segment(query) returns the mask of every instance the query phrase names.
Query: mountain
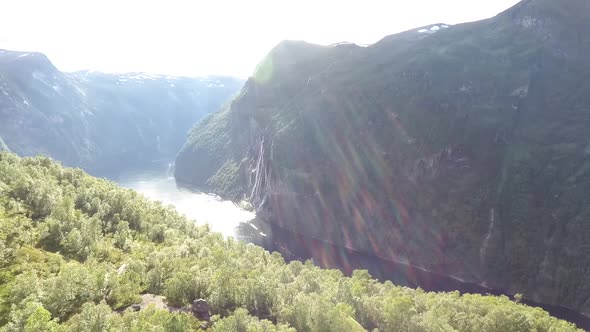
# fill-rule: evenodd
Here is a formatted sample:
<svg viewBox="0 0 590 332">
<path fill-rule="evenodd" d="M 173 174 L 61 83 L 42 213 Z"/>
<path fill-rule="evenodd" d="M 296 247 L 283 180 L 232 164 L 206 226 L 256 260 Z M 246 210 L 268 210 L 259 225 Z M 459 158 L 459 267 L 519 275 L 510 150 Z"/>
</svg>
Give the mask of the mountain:
<svg viewBox="0 0 590 332">
<path fill-rule="evenodd" d="M 452 26 L 436 24 L 389 36 L 366 48 L 347 43 L 328 47 L 293 41 L 282 42 L 271 51 L 229 106 L 197 123 L 176 160 L 176 180 L 208 187 L 227 197 L 249 199 L 256 207 L 258 216 L 294 232 L 374 254 L 513 293 L 519 292 L 538 302 L 567 306 L 590 316 L 590 98 L 590 3 L 586 0 L 526 0 L 491 19 Z"/>
<path fill-rule="evenodd" d="M 138 73 L 126 74 L 107 74 L 91 72 L 61 73 L 44 54 L 0 50 L 0 146 L 22 155 L 44 154 L 62 161 L 68 165 L 81 167 L 95 174 L 105 175 L 148 166 L 155 160 L 172 160 L 177 152 L 181 148 L 191 124 L 218 108 L 243 85 L 240 80 L 227 77 L 189 78 L 151 75 Z"/>
<path fill-rule="evenodd" d="M 14 52 L 2 50 L 0 54 L 0 129 L 0 135 L 5 143 L 11 150 L 24 155 L 32 155 L 40 153 L 48 154 L 73 165 L 81 165 L 93 151 L 92 143 L 88 139 L 90 132 L 89 122 L 92 115 L 89 105 L 85 101 L 83 93 L 66 74 L 59 72 L 43 54 Z"/>
</svg>

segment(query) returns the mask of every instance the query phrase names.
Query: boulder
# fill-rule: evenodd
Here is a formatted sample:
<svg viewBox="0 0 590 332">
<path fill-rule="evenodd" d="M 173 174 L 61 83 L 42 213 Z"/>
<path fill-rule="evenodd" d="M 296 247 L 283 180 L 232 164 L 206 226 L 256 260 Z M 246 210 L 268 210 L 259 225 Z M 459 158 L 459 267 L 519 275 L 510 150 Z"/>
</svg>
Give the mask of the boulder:
<svg viewBox="0 0 590 332">
<path fill-rule="evenodd" d="M 209 322 L 211 318 L 210 308 L 209 305 L 207 301 L 203 299 L 196 299 L 198 300 L 194 300 L 191 306 L 191 311 L 194 316 L 200 320 L 206 321 Z"/>
</svg>

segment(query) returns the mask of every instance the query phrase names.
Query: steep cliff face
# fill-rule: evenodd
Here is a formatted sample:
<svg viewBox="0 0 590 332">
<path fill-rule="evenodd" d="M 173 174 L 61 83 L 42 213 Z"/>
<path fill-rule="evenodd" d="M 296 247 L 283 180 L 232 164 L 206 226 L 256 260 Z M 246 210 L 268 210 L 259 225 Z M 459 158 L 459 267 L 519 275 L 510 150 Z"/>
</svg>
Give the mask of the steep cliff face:
<svg viewBox="0 0 590 332">
<path fill-rule="evenodd" d="M 62 73 L 42 54 L 0 50 L 0 144 L 0 148 L 7 147 L 21 155 L 46 154 L 71 166 L 77 166 L 99 175 L 110 175 L 126 169 L 135 169 L 148 166 L 154 161 L 161 159 L 171 160 L 182 146 L 190 125 L 207 114 L 217 109 L 238 90 L 243 83 L 239 80 L 225 77 L 187 78 L 139 74 L 106 74 L 90 72 Z"/>
<path fill-rule="evenodd" d="M 232 197 L 247 197 L 254 203 L 260 216 L 297 232 L 513 292 L 520 292 L 537 301 L 568 306 L 590 314 L 590 178 L 590 37 L 590 2 L 579 0 L 554 1 L 528 0 L 489 20 L 454 26 L 437 24 L 390 36 L 367 48 L 350 45 L 323 47 L 297 42 L 282 42 L 269 55 L 230 106 L 197 124 L 177 158 L 176 179 L 211 188 Z"/>
<path fill-rule="evenodd" d="M 57 159 L 66 161 L 71 165 L 79 165 L 93 149 L 89 141 L 89 119 L 92 115 L 83 94 L 66 75 L 58 71 L 43 54 L 33 53 L 15 52 L 0 50 L 0 135 L 11 150 L 23 155 L 32 155 L 41 153 L 50 155 Z"/>
</svg>

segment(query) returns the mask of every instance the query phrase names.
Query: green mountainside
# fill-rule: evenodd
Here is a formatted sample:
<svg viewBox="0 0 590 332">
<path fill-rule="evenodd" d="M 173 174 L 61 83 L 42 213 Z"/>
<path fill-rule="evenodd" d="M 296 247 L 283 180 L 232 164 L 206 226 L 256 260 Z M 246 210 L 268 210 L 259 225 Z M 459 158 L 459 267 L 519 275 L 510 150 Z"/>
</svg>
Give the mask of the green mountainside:
<svg viewBox="0 0 590 332">
<path fill-rule="evenodd" d="M 351 277 L 344 277 L 340 271 L 319 269 L 311 263 L 292 262 L 287 264 L 279 254 L 267 252 L 261 248 L 223 237 L 182 217 L 171 208 L 148 200 L 134 191 L 117 187 L 114 183 L 88 176 L 82 170 L 65 168 L 45 157 L 21 158 L 6 152 L 0 152 L 0 331 L 188 331 L 207 327 L 213 331 L 443 331 L 578 331 L 573 325 L 550 316 L 541 309 L 529 307 L 502 297 L 449 293 L 432 293 L 395 286 L 390 282 L 378 283 L 364 271 L 355 271 Z M 207 300 L 212 316 L 211 322 L 201 321 L 181 308 L 200 298 Z M 160 298 L 166 304 L 144 303 L 146 298 Z M 128 306 L 142 302 L 138 308 Z"/>
<path fill-rule="evenodd" d="M 590 316 L 590 56 L 590 3 L 586 0 L 525 0 L 498 16 L 483 21 L 452 26 L 437 24 L 390 36 L 368 47 L 345 44 L 327 47 L 292 41 L 283 42 L 273 49 L 229 106 L 197 123 L 176 160 L 176 180 L 211 189 L 227 197 L 251 200 L 262 218 L 299 233 L 504 290 L 540 302 L 567 306 Z"/>
<path fill-rule="evenodd" d="M 237 79 L 226 77 L 185 78 L 137 73 L 121 74 L 107 74 L 95 72 L 64 73 L 59 71 L 45 55 L 39 53 L 19 52 L 0 50 L 0 143 L 0 149 L 8 147 L 13 152 L 27 156 L 42 154 L 55 158 L 70 166 L 82 167 L 93 174 L 110 175 L 130 170 L 144 169 L 157 160 L 171 161 L 182 146 L 191 124 L 217 109 L 239 89 L 243 82 Z"/>
</svg>

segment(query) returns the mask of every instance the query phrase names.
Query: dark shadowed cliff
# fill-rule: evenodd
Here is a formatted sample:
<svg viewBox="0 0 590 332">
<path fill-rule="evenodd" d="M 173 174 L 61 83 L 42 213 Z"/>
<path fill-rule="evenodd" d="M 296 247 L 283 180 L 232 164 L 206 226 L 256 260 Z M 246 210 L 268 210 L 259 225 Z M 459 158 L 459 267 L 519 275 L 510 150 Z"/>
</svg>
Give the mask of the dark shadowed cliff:
<svg viewBox="0 0 590 332">
<path fill-rule="evenodd" d="M 177 157 L 176 178 L 180 181 L 209 187 L 226 196 L 251 199 L 261 217 L 300 233 L 370 252 L 512 292 L 520 292 L 537 301 L 568 306 L 590 315 L 590 88 L 590 3 L 586 0 L 526 0 L 492 19 L 449 27 L 441 23 L 393 35 L 365 48 L 349 44 L 326 47 L 291 41 L 281 43 L 271 51 L 231 105 L 199 122 L 192 130 L 188 141 Z"/>
</svg>

